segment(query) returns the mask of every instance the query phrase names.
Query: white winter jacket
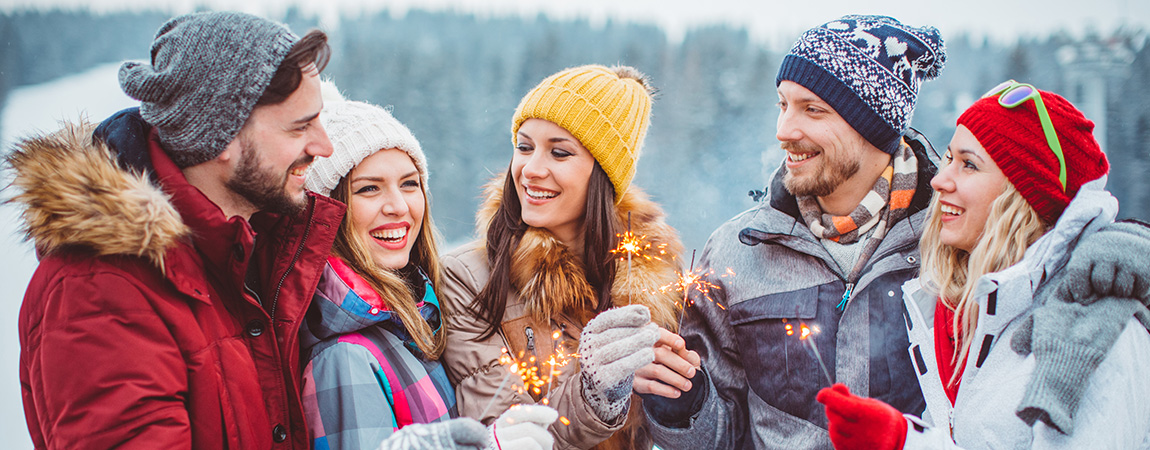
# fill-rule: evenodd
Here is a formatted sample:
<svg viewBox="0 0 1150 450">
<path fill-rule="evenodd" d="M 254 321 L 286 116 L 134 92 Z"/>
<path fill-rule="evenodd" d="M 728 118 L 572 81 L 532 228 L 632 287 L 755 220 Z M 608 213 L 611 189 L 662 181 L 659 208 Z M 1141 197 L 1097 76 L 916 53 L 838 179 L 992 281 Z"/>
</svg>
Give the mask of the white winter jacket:
<svg viewBox="0 0 1150 450">
<path fill-rule="evenodd" d="M 1036 288 L 1066 263 L 1068 244 L 1082 233 L 1091 220 L 1113 221 L 1118 210 L 1117 201 L 1104 188 L 1105 178 L 1083 186 L 1053 228 L 1028 249 L 1022 261 L 1002 271 L 984 275 L 977 282 L 974 294 L 979 305 L 979 317 L 954 407 L 949 402 L 938 373 L 934 349 L 933 316 L 937 295 L 923 289 L 918 278 L 903 284 L 904 300 L 909 317 L 908 324 L 909 349 L 928 408 L 921 419 L 910 416 L 905 449 L 982 449 L 1150 449 L 1150 334 L 1132 317 L 1108 354 L 1091 377 L 1074 419 L 1073 435 L 1065 435 L 1039 421 L 1032 427 L 1014 415 L 1036 364 L 1033 353 L 1022 357 L 1010 348 L 1011 337 L 1030 308 Z"/>
</svg>

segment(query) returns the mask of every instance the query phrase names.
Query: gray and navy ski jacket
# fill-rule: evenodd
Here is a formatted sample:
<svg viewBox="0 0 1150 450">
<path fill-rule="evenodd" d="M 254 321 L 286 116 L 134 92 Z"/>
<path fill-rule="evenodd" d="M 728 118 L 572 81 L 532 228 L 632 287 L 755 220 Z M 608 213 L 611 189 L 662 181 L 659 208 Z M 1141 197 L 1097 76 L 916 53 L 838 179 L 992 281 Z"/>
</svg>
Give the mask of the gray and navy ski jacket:
<svg viewBox="0 0 1150 450">
<path fill-rule="evenodd" d="M 920 414 L 925 404 L 909 355 L 901 285 L 919 274 L 919 240 L 932 191 L 928 183 L 937 170 L 928 153 L 936 157 L 927 140 L 906 138 L 919 160 L 917 185 L 907 218 L 893 224 L 856 281 L 849 279 L 801 217 L 796 198 L 783 187 L 784 166 L 775 173 L 765 199 L 721 226 L 710 237 L 700 259 L 708 281 L 716 286 L 706 295 L 695 295 L 686 311 L 681 332 L 688 346 L 702 357 L 703 369 L 693 382 L 693 390 L 674 400 L 644 396 L 654 439 L 662 448 L 792 448 L 831 448 L 823 406 L 815 401 L 816 392 L 829 384 L 809 344 L 799 339 L 801 325 L 819 329 L 811 338 L 834 381 L 844 383 L 857 395 L 880 399 L 905 413 Z"/>
</svg>

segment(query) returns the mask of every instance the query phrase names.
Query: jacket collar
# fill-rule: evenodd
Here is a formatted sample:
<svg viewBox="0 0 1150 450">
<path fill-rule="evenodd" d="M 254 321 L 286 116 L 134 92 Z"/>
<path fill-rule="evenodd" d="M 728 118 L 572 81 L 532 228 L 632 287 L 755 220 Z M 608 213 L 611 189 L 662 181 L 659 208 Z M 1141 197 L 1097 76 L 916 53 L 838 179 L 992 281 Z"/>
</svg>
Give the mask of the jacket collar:
<svg viewBox="0 0 1150 450">
<path fill-rule="evenodd" d="M 68 249 L 81 249 L 97 256 L 123 255 L 139 257 L 159 267 L 164 267 L 168 250 L 186 239 L 191 232 L 165 193 L 138 170 L 123 169 L 117 163 L 110 148 L 92 135 L 93 126 L 85 122 L 66 125 L 58 132 L 22 140 L 6 158 L 16 173 L 12 183 L 19 193 L 10 200 L 22 207 L 26 237 L 34 242 L 41 256 Z"/>
<path fill-rule="evenodd" d="M 983 275 L 976 284 L 974 295 L 980 300 L 990 292 L 1008 287 L 1020 286 L 1019 291 L 998 295 L 1000 316 L 1011 318 L 1029 308 L 1034 292 L 1069 261 L 1070 253 L 1084 234 L 1091 232 L 1100 226 L 1114 221 L 1118 211 L 1118 202 L 1105 188 L 1106 176 L 1082 186 L 1053 227 L 1028 248 L 1020 262 L 1002 271 Z"/>
<path fill-rule="evenodd" d="M 649 308 L 653 320 L 665 328 L 673 329 L 677 326 L 678 306 L 682 294 L 673 289 L 685 264 L 680 258 L 683 248 L 676 231 L 665 222 L 665 212 L 638 187 L 632 186 L 615 202 L 618 223 L 625 224 L 630 213 L 632 234 L 642 237 L 650 245 L 649 258 L 641 257 L 632 258 L 630 271 L 625 262 L 617 262 L 615 280 L 611 289 L 612 305 L 643 304 Z M 593 290 L 586 280 L 583 262 L 551 233 L 543 229 L 528 227 L 512 257 L 512 288 L 518 292 L 518 300 L 526 303 L 528 313 L 537 318 L 547 318 L 561 312 L 576 313 L 573 317 L 585 316 L 594 296 Z M 486 237 L 488 225 L 501 204 L 505 174 L 499 174 L 485 186 L 485 199 L 477 214 L 477 231 L 481 239 Z"/>
<path fill-rule="evenodd" d="M 409 298 L 415 295 L 422 295 L 416 306 L 421 316 L 436 330 L 442 325 L 440 303 L 427 275 L 418 268 L 408 274 L 408 283 L 422 283 L 421 289 L 410 291 L 377 293 L 362 277 L 356 273 L 339 257 L 329 256 L 312 301 L 312 307 L 308 315 L 312 318 L 305 322 L 301 335 L 303 348 L 307 349 L 326 339 L 380 325 L 405 341 L 412 341 L 400 317 L 388 308 L 382 298 L 394 299 Z"/>
<path fill-rule="evenodd" d="M 168 194 L 173 205 L 180 213 L 185 224 L 194 232 L 193 236 L 194 246 L 203 255 L 206 262 L 219 269 L 226 269 L 234 259 L 246 260 L 251 255 L 255 240 L 255 232 L 248 221 L 238 216 L 226 218 L 221 209 L 204 195 L 200 190 L 189 183 L 182 172 L 162 149 L 156 130 L 151 129 L 148 139 L 149 153 L 155 175 L 164 192 Z M 242 259 L 236 257 L 242 252 Z"/>
</svg>

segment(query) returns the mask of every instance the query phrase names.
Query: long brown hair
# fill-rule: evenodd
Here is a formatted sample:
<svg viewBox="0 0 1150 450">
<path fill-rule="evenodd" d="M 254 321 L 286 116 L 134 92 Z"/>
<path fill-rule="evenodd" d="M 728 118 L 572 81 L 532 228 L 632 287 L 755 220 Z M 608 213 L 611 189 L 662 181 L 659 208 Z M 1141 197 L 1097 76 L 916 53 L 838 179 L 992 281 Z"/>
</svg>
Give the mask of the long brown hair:
<svg viewBox="0 0 1150 450">
<path fill-rule="evenodd" d="M 331 253 L 342 259 L 378 293 L 388 308 L 397 314 L 416 344 L 428 359 L 438 359 L 446 345 L 446 334 L 443 330 L 444 312 L 441 307 L 440 328 L 434 331 L 419 313 L 416 303 L 420 300 L 414 297 L 414 288 L 395 271 L 380 267 L 373 260 L 367 246 L 358 233 L 354 232 L 351 221 L 351 187 L 346 174 L 331 192 L 331 197 L 348 205 L 349 210 L 340 225 Z M 424 213 L 420 230 L 411 251 L 409 262 L 422 270 L 428 277 L 433 291 L 439 291 L 441 271 L 436 242 L 435 231 L 431 216 L 430 201 L 425 183 L 421 182 L 420 187 L 424 197 Z"/>
<path fill-rule="evenodd" d="M 489 280 L 468 308 L 488 325 L 478 339 L 485 339 L 491 336 L 499 329 L 506 307 L 506 300 L 512 288 L 511 281 L 512 258 L 528 226 L 522 220 L 521 207 L 515 186 L 514 178 L 509 167 L 506 175 L 500 205 L 487 227 L 486 250 L 491 271 Z M 604 311 L 613 305 L 610 295 L 616 272 L 616 261 L 611 251 L 616 245 L 615 239 L 621 228 L 616 212 L 614 187 L 604 170 L 596 161 L 589 180 L 586 205 L 583 213 L 584 223 L 584 243 L 583 254 L 585 279 L 595 292 L 596 304 L 584 306 L 596 312 Z"/>
</svg>

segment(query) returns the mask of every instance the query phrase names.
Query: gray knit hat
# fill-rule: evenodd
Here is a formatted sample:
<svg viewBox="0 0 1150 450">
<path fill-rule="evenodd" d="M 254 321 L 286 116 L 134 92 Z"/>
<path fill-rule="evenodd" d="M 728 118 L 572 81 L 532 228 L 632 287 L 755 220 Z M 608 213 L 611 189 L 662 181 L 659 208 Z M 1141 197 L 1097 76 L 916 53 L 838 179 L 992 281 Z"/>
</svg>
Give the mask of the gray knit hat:
<svg viewBox="0 0 1150 450">
<path fill-rule="evenodd" d="M 119 71 L 120 85 L 126 94 L 141 102 L 141 114 L 144 120 L 158 129 L 159 137 L 167 154 L 181 168 L 206 162 L 220 154 L 237 135 L 266 89 L 277 69 L 298 38 L 283 25 L 248 14 L 232 12 L 209 12 L 184 15 L 171 19 L 160 28 L 151 48 L 151 65 L 134 62 L 124 62 Z"/>
<path fill-rule="evenodd" d="M 317 157 L 309 167 L 305 180 L 306 187 L 313 192 L 328 196 L 342 178 L 367 157 L 381 150 L 394 148 L 404 151 L 411 158 L 419 173 L 421 184 L 427 186 L 428 173 L 426 158 L 418 141 L 410 130 L 383 108 L 363 102 L 346 100 L 332 81 L 323 80 L 321 84 L 324 106 L 320 116 L 321 122 L 333 144 L 333 153 L 328 157 Z"/>
</svg>

